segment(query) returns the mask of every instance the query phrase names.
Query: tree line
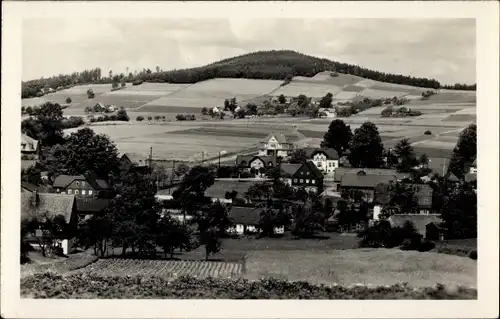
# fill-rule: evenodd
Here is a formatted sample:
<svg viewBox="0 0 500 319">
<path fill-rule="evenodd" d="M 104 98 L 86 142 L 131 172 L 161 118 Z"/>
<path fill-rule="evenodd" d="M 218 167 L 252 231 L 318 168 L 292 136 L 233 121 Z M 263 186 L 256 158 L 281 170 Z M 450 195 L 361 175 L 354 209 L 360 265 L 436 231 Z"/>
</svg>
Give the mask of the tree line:
<svg viewBox="0 0 500 319">
<path fill-rule="evenodd" d="M 194 83 L 210 79 L 223 77 L 232 78 L 264 79 L 283 80 L 285 85 L 294 76 L 302 76 L 311 77 L 322 71 L 331 71 L 354 75 L 378 81 L 390 83 L 437 89 L 441 88 L 461 90 L 476 90 L 476 84 L 470 85 L 465 84 L 443 85 L 434 79 L 416 77 L 380 72 L 355 65 L 318 58 L 287 50 L 259 51 L 222 60 L 202 67 L 165 71 L 156 66 L 156 72 L 149 69 L 144 69 L 139 72 L 129 73 L 120 77 L 132 82 L 137 81 L 177 83 Z M 56 88 L 60 86 L 95 83 L 114 83 L 112 71 L 107 78 L 102 76 L 100 68 L 86 70 L 68 75 L 62 75 L 22 82 L 22 98 L 37 96 L 38 92 L 46 87 Z"/>
</svg>

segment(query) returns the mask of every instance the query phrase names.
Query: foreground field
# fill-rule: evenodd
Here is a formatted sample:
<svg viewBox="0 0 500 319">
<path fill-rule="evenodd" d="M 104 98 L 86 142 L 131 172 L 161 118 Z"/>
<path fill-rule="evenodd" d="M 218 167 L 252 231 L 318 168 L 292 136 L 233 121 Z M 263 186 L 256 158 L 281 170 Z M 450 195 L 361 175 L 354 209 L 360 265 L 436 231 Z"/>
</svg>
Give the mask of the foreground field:
<svg viewBox="0 0 500 319">
<path fill-rule="evenodd" d="M 25 298 L 40 298 L 115 299 L 258 299 L 477 299 L 477 290 L 465 288 L 450 290 L 441 285 L 432 286 L 436 288 L 415 289 L 409 286 L 399 285 L 384 287 L 342 287 L 316 286 L 306 282 L 290 282 L 272 279 L 267 279 L 256 282 L 250 282 L 246 280 L 204 279 L 199 279 L 191 277 L 182 277 L 170 282 L 161 277 L 150 277 L 132 276 L 128 277 L 75 275 L 64 277 L 56 275 L 45 274 L 31 277 L 21 280 L 21 296 Z"/>
</svg>

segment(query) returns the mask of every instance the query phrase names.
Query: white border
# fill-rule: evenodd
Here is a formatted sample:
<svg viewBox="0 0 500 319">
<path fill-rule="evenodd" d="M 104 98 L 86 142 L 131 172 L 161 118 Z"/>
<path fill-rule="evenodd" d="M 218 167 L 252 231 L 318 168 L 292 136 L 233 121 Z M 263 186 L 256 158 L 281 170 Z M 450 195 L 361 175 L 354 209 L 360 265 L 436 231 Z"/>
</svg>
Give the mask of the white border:
<svg viewBox="0 0 500 319">
<path fill-rule="evenodd" d="M 2 212 L 1 315 L 7 318 L 155 318 L 163 317 L 184 318 L 192 317 L 205 318 L 307 318 L 332 318 L 336 317 L 363 318 L 408 318 L 427 317 L 431 318 L 450 317 L 458 318 L 493 317 L 498 316 L 498 226 L 499 222 L 498 197 L 498 139 L 499 41 L 498 2 L 382 2 L 232 2 L 188 2 L 143 2 L 3 2 L 2 58 L 2 132 L 1 149 Z M 19 180 L 20 164 L 18 152 L 19 143 L 21 63 L 21 19 L 36 17 L 50 18 L 63 17 L 75 19 L 86 17 L 117 18 L 239 18 L 270 18 L 274 17 L 321 18 L 476 18 L 477 56 L 479 151 L 479 239 L 478 284 L 480 298 L 476 301 L 278 301 L 140 300 L 121 301 L 117 300 L 20 300 L 19 295 Z"/>
</svg>

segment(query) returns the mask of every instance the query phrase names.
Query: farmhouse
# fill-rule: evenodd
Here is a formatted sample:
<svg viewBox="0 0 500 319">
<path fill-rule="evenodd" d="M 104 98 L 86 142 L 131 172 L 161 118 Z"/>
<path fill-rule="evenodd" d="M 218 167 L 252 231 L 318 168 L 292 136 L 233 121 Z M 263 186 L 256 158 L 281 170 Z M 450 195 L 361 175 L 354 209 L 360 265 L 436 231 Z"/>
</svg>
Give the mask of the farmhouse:
<svg viewBox="0 0 500 319">
<path fill-rule="evenodd" d="M 436 238 L 436 231 L 438 232 L 437 237 L 443 237 L 438 234 L 442 233 L 442 229 L 438 225 L 442 224 L 442 220 L 439 214 L 431 214 L 427 215 L 415 214 L 396 214 L 389 217 L 388 220 L 392 227 L 402 227 L 407 220 L 413 223 L 418 233 L 427 239 Z M 434 224 L 434 226 L 438 226 L 438 229 L 432 229 L 433 226 L 429 224 Z M 426 232 L 429 230 L 429 233 Z"/>
<path fill-rule="evenodd" d="M 254 170 L 256 174 L 261 173 L 261 168 L 272 167 L 276 166 L 277 161 L 276 156 L 264 156 L 242 155 L 238 155 L 236 158 L 236 166 L 242 169 L 249 171 Z"/>
<path fill-rule="evenodd" d="M 136 153 L 124 153 L 120 159 L 120 169 L 125 172 L 131 171 L 135 171 L 146 172 L 149 166 L 148 164 L 149 160 L 147 158 Z"/>
<path fill-rule="evenodd" d="M 261 141 L 261 145 L 259 151 L 259 156 L 273 156 L 285 158 L 289 156 L 293 149 L 293 141 L 287 141 L 287 139 L 283 133 L 270 133 L 265 139 Z"/>
<path fill-rule="evenodd" d="M 39 141 L 36 140 L 32 138 L 25 134 L 21 134 L 21 155 L 25 157 L 30 157 L 30 159 L 37 159 L 40 149 Z"/>
<path fill-rule="evenodd" d="M 207 189 L 205 193 L 206 196 L 211 198 L 213 202 L 218 201 L 222 203 L 247 202 L 245 195 L 250 187 L 255 184 L 262 181 L 264 179 L 233 179 L 229 178 L 227 179 L 221 178 L 219 179 L 215 179 L 214 184 Z"/>
<path fill-rule="evenodd" d="M 339 166 L 339 158 L 338 154 L 335 149 L 329 148 L 305 148 L 304 151 L 306 152 L 308 159 L 312 160 L 312 161 L 320 171 L 322 171 L 324 174 L 333 175 L 335 171 Z"/>
<path fill-rule="evenodd" d="M 393 175 L 382 175 L 378 174 L 368 173 L 363 170 L 356 172 L 350 172 L 343 175 L 340 184 L 340 189 L 344 196 L 353 197 L 356 192 L 361 192 L 365 201 L 372 203 L 374 199 L 375 195 L 375 191 L 376 187 L 380 184 L 387 184 L 390 182 L 395 182 L 397 179 L 397 177 Z"/>
<path fill-rule="evenodd" d="M 108 208 L 110 204 L 110 200 L 105 198 L 75 198 L 76 209 L 77 213 L 80 218 L 84 218 L 87 216 L 92 216 L 103 212 L 107 208 Z"/>
<path fill-rule="evenodd" d="M 415 193 L 414 193 L 417 200 L 418 205 L 416 211 L 408 212 L 402 212 L 407 213 L 427 215 L 432 214 L 433 193 L 433 189 L 429 185 L 425 184 L 405 184 L 411 186 Z M 379 184 L 376 188 L 375 192 L 374 205 L 374 219 L 377 219 L 377 216 L 379 216 L 382 210 L 385 209 L 397 214 L 399 212 L 394 208 L 389 206 L 391 201 L 390 195 L 388 191 L 389 187 L 389 184 Z"/>
<path fill-rule="evenodd" d="M 82 197 L 92 198 L 105 197 L 109 193 L 110 189 L 109 185 L 105 180 L 96 178 L 90 175 L 60 175 L 56 177 L 52 186 L 56 193 L 74 195 L 79 198 Z"/>
<path fill-rule="evenodd" d="M 281 177 L 282 181 L 295 188 L 304 187 L 307 191 L 321 193 L 323 190 L 323 174 L 316 166 L 312 161 L 307 161 L 302 164 L 294 164 L 284 163 L 280 165 Z"/>
<path fill-rule="evenodd" d="M 411 176 L 411 174 L 398 172 L 396 169 L 383 169 L 361 168 L 352 168 L 340 167 L 335 169 L 333 182 L 333 186 L 339 189 L 343 176 L 349 173 L 352 174 L 356 174 L 362 171 L 370 175 L 395 176 L 397 180 L 402 180 Z"/>
<path fill-rule="evenodd" d="M 260 231 L 259 227 L 260 217 L 264 209 L 260 207 L 239 207 L 233 206 L 229 212 L 229 218 L 233 221 L 233 226 L 228 229 L 229 233 L 238 235 L 259 233 Z M 284 234 L 284 226 L 282 225 L 280 226 L 274 227 L 274 234 Z"/>
<path fill-rule="evenodd" d="M 55 217 L 59 215 L 62 215 L 68 227 L 68 232 L 61 238 L 57 239 L 62 247 L 64 255 L 75 251 L 74 243 L 75 241 L 73 233 L 76 229 L 78 220 L 74 195 L 55 194 L 51 193 L 23 192 L 21 195 L 21 215 L 23 219 L 30 219 L 35 218 L 42 219 L 45 217 Z M 30 238 L 29 242 L 33 243 L 37 242 L 36 238 Z"/>
</svg>

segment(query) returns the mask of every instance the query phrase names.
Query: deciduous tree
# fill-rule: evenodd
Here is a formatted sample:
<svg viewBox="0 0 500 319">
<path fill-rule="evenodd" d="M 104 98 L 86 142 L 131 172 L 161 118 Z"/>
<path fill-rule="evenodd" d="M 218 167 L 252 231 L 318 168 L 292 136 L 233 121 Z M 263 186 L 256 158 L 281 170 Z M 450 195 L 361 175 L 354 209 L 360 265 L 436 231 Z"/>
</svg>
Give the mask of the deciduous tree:
<svg viewBox="0 0 500 319">
<path fill-rule="evenodd" d="M 353 138 L 350 143 L 350 153 L 348 157 L 350 163 L 353 167 L 376 168 L 382 167 L 384 163 L 383 158 L 383 154 L 384 148 L 376 125 L 370 122 L 366 122 L 360 127 L 355 130 Z"/>
<path fill-rule="evenodd" d="M 339 156 L 342 156 L 347 149 L 349 148 L 349 144 L 353 136 L 350 126 L 345 124 L 342 120 L 336 119 L 331 122 L 329 126 L 328 131 L 325 133 L 323 141 L 321 143 L 321 147 L 328 148 L 332 148 L 336 150 Z"/>
</svg>

